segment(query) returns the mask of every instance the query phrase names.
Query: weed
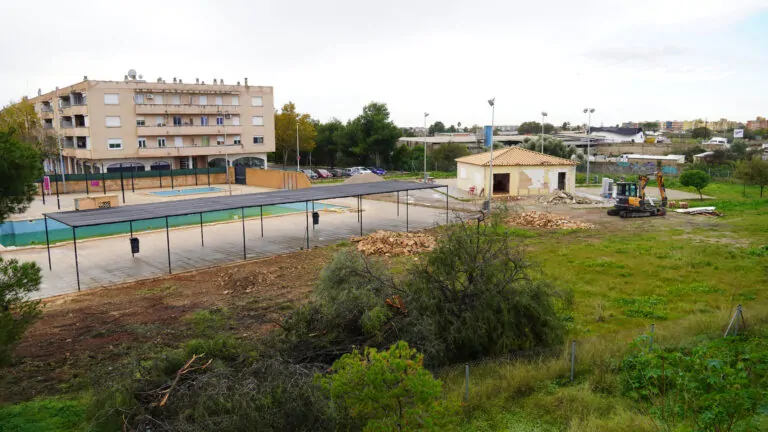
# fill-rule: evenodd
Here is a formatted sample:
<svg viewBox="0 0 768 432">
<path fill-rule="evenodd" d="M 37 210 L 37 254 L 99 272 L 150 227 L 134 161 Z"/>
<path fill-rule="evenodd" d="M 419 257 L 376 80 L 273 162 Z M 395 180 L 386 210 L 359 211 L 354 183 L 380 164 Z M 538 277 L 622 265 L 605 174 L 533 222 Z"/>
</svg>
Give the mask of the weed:
<svg viewBox="0 0 768 432">
<path fill-rule="evenodd" d="M 721 293 L 724 291 L 707 283 L 696 282 L 691 284 L 681 285 L 676 285 L 667 289 L 670 295 L 692 294 L 704 294 Z"/>
<path fill-rule="evenodd" d="M 160 286 L 139 290 L 138 293 L 142 295 L 167 295 L 177 290 L 177 288 L 174 284 L 166 283 Z"/>
<path fill-rule="evenodd" d="M 225 308 L 213 308 L 213 309 L 197 311 L 189 317 L 189 319 L 197 334 L 204 337 L 212 336 L 226 330 L 232 325 L 231 316 L 231 312 Z"/>
<path fill-rule="evenodd" d="M 644 296 L 633 298 L 619 298 L 612 300 L 616 305 L 624 307 L 623 312 L 626 317 L 634 318 L 667 319 L 667 315 L 664 309 L 667 302 L 664 298 L 656 296 Z"/>
<path fill-rule="evenodd" d="M 68 399 L 56 397 L 34 400 L 10 406 L 0 407 L 0 431 L 29 432 L 45 431 L 50 432 L 62 432 L 83 431 L 87 430 L 86 413 L 88 402 L 84 399 Z"/>
</svg>

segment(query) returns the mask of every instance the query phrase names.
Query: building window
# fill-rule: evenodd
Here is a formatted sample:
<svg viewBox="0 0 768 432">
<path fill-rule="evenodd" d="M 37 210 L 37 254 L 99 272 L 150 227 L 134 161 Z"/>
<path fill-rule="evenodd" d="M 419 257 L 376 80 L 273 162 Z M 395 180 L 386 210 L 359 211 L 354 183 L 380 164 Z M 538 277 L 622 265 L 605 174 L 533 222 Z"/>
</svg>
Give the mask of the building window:
<svg viewBox="0 0 768 432">
<path fill-rule="evenodd" d="M 216 141 L 217 145 L 223 145 L 225 144 L 223 136 L 217 136 L 217 137 Z"/>
<path fill-rule="evenodd" d="M 107 105 L 118 105 L 119 103 L 119 95 L 117 94 L 109 93 L 105 93 L 104 96 L 104 104 Z"/>
<path fill-rule="evenodd" d="M 136 117 L 136 125 L 139 126 L 145 126 L 145 121 L 144 117 Z"/>
<path fill-rule="evenodd" d="M 232 119 L 232 124 L 238 126 L 240 125 L 240 117 L 238 116 L 233 116 Z"/>
<path fill-rule="evenodd" d="M 262 126 L 264 125 L 263 120 L 263 116 L 253 116 L 252 119 L 252 125 L 255 126 Z"/>
<path fill-rule="evenodd" d="M 174 138 L 174 146 L 177 147 L 183 147 L 183 138 L 179 136 L 175 137 Z"/>
<path fill-rule="evenodd" d="M 164 99 L 163 95 L 155 95 L 154 98 L 154 103 L 157 104 L 162 104 L 164 103 Z"/>
<path fill-rule="evenodd" d="M 204 126 L 208 126 L 208 117 L 206 116 L 201 116 L 201 125 Z"/>
<path fill-rule="evenodd" d="M 263 144 L 264 142 L 264 137 L 262 136 L 253 136 L 253 144 Z"/>
<path fill-rule="evenodd" d="M 224 118 L 221 116 L 217 116 L 216 120 L 216 124 L 219 125 L 223 125 L 224 123 Z"/>
<path fill-rule="evenodd" d="M 180 96 L 178 95 L 173 95 L 172 94 L 171 99 L 172 104 L 179 105 L 180 105 Z"/>
<path fill-rule="evenodd" d="M 202 145 L 204 146 L 208 146 L 210 145 L 209 138 L 208 136 L 202 136 Z"/>
<path fill-rule="evenodd" d="M 239 136 L 234 136 L 233 141 L 234 141 L 234 145 L 241 145 L 241 137 Z"/>
<path fill-rule="evenodd" d="M 146 138 L 142 137 L 139 137 L 138 140 L 138 147 L 141 148 L 146 148 Z"/>
<path fill-rule="evenodd" d="M 162 148 L 166 147 L 166 138 L 164 137 L 158 137 L 157 140 L 157 146 Z"/>
<path fill-rule="evenodd" d="M 135 94 L 134 99 L 136 104 L 144 104 L 144 94 L 138 93 L 139 94 Z"/>
<path fill-rule="evenodd" d="M 199 105 L 207 105 L 207 96 L 205 95 L 200 95 L 198 101 L 199 99 Z"/>
<path fill-rule="evenodd" d="M 108 139 L 107 141 L 108 145 L 108 149 L 113 150 L 118 150 L 122 149 L 122 139 Z"/>
<path fill-rule="evenodd" d="M 173 125 L 176 126 L 181 126 L 182 124 L 182 120 L 181 116 L 179 116 L 175 115 L 174 117 L 173 115 Z"/>
<path fill-rule="evenodd" d="M 189 163 L 189 159 L 187 158 L 181 158 L 180 161 L 180 169 L 190 169 Z"/>
<path fill-rule="evenodd" d="M 240 105 L 239 104 L 239 96 L 232 96 L 231 99 L 231 105 L 236 106 Z"/>
<path fill-rule="evenodd" d="M 256 107 L 260 107 L 263 106 L 263 98 L 260 96 L 253 96 L 252 99 L 252 106 Z"/>
<path fill-rule="evenodd" d="M 157 116 L 156 119 L 156 126 L 165 126 L 165 124 L 164 117 L 160 116 Z"/>
<path fill-rule="evenodd" d="M 221 96 L 216 96 L 215 99 L 215 104 L 218 105 L 223 105 L 223 97 Z"/>
<path fill-rule="evenodd" d="M 121 125 L 120 117 L 118 116 L 107 116 L 106 119 L 106 127 L 120 127 Z"/>
</svg>

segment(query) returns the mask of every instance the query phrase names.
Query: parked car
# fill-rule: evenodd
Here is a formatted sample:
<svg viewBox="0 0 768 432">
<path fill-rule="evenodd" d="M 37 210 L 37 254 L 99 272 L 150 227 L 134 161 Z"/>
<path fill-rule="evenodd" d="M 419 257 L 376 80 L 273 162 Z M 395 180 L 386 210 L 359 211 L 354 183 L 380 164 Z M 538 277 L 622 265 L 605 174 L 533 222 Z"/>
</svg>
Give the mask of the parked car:
<svg viewBox="0 0 768 432">
<path fill-rule="evenodd" d="M 373 167 L 368 169 L 376 175 L 382 176 L 386 174 L 386 170 L 382 169 L 384 168 Z"/>
<path fill-rule="evenodd" d="M 354 168 L 346 168 L 342 170 L 342 175 L 348 177 L 353 175 L 356 174 L 356 169 Z"/>
<path fill-rule="evenodd" d="M 332 178 L 333 176 L 330 172 L 324 169 L 316 169 L 315 171 L 319 178 L 323 178 L 324 179 L 328 178 Z"/>
<path fill-rule="evenodd" d="M 356 170 L 355 174 L 370 174 L 373 172 L 367 168 L 363 167 L 358 167 Z"/>
<path fill-rule="evenodd" d="M 328 171 L 334 176 L 332 177 L 340 177 L 344 176 L 343 170 L 339 169 L 332 169 Z"/>
<path fill-rule="evenodd" d="M 302 169 L 304 170 L 301 170 L 308 178 L 313 179 L 317 179 L 318 177 L 318 175 L 314 172 L 312 170 L 306 169 Z"/>
</svg>

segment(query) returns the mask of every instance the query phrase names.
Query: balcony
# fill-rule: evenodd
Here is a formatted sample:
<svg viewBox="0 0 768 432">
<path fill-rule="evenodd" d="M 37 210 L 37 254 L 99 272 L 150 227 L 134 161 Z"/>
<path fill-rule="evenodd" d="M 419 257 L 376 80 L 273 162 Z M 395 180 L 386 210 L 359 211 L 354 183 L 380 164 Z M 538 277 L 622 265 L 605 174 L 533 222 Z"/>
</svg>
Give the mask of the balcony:
<svg viewBox="0 0 768 432">
<path fill-rule="evenodd" d="M 71 104 L 73 105 L 62 106 L 62 113 L 66 115 L 87 115 L 87 106 L 84 104 Z"/>
<path fill-rule="evenodd" d="M 203 156 L 232 154 L 245 153 L 247 149 L 242 145 L 219 145 L 213 144 L 208 146 L 198 146 L 176 147 L 172 146 L 168 147 L 143 147 L 138 149 L 138 153 L 140 157 L 161 157 L 184 156 Z"/>
<path fill-rule="evenodd" d="M 90 136 L 89 127 L 77 126 L 71 126 L 67 127 L 62 127 L 61 133 L 65 136 L 70 137 L 80 136 L 81 137 Z"/>
<path fill-rule="evenodd" d="M 210 114 L 214 115 L 220 112 L 228 112 L 231 114 L 240 114 L 240 105 L 201 105 L 179 104 L 135 104 L 135 113 L 139 115 L 145 114 L 150 115 L 196 114 Z"/>
<path fill-rule="evenodd" d="M 66 148 L 62 148 L 62 155 L 68 157 L 74 157 L 80 159 L 92 159 L 92 154 L 90 149 Z"/>
<path fill-rule="evenodd" d="M 209 125 L 205 126 L 199 125 L 183 125 L 179 126 L 167 125 L 165 126 L 137 126 L 137 135 L 142 136 L 171 136 L 194 135 L 212 136 L 213 135 L 239 135 L 242 131 L 242 125 L 229 125 L 225 126 L 219 125 Z"/>
<path fill-rule="evenodd" d="M 44 119 L 50 119 L 54 118 L 54 113 L 52 109 L 47 109 L 43 108 L 40 113 L 40 117 Z"/>
</svg>

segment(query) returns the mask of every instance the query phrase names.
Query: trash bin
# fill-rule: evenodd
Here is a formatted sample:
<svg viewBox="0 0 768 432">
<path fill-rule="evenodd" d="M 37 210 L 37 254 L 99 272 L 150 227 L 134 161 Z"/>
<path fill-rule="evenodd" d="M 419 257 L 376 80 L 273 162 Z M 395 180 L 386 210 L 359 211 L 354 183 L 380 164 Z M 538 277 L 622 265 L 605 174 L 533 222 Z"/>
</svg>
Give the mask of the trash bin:
<svg viewBox="0 0 768 432">
<path fill-rule="evenodd" d="M 312 214 L 313 225 L 319 225 L 319 221 L 320 217 L 319 212 L 314 211 Z"/>
<path fill-rule="evenodd" d="M 131 237 L 130 240 L 131 251 L 133 255 L 134 254 L 139 253 L 140 248 L 139 243 L 139 239 L 135 237 Z"/>
</svg>

